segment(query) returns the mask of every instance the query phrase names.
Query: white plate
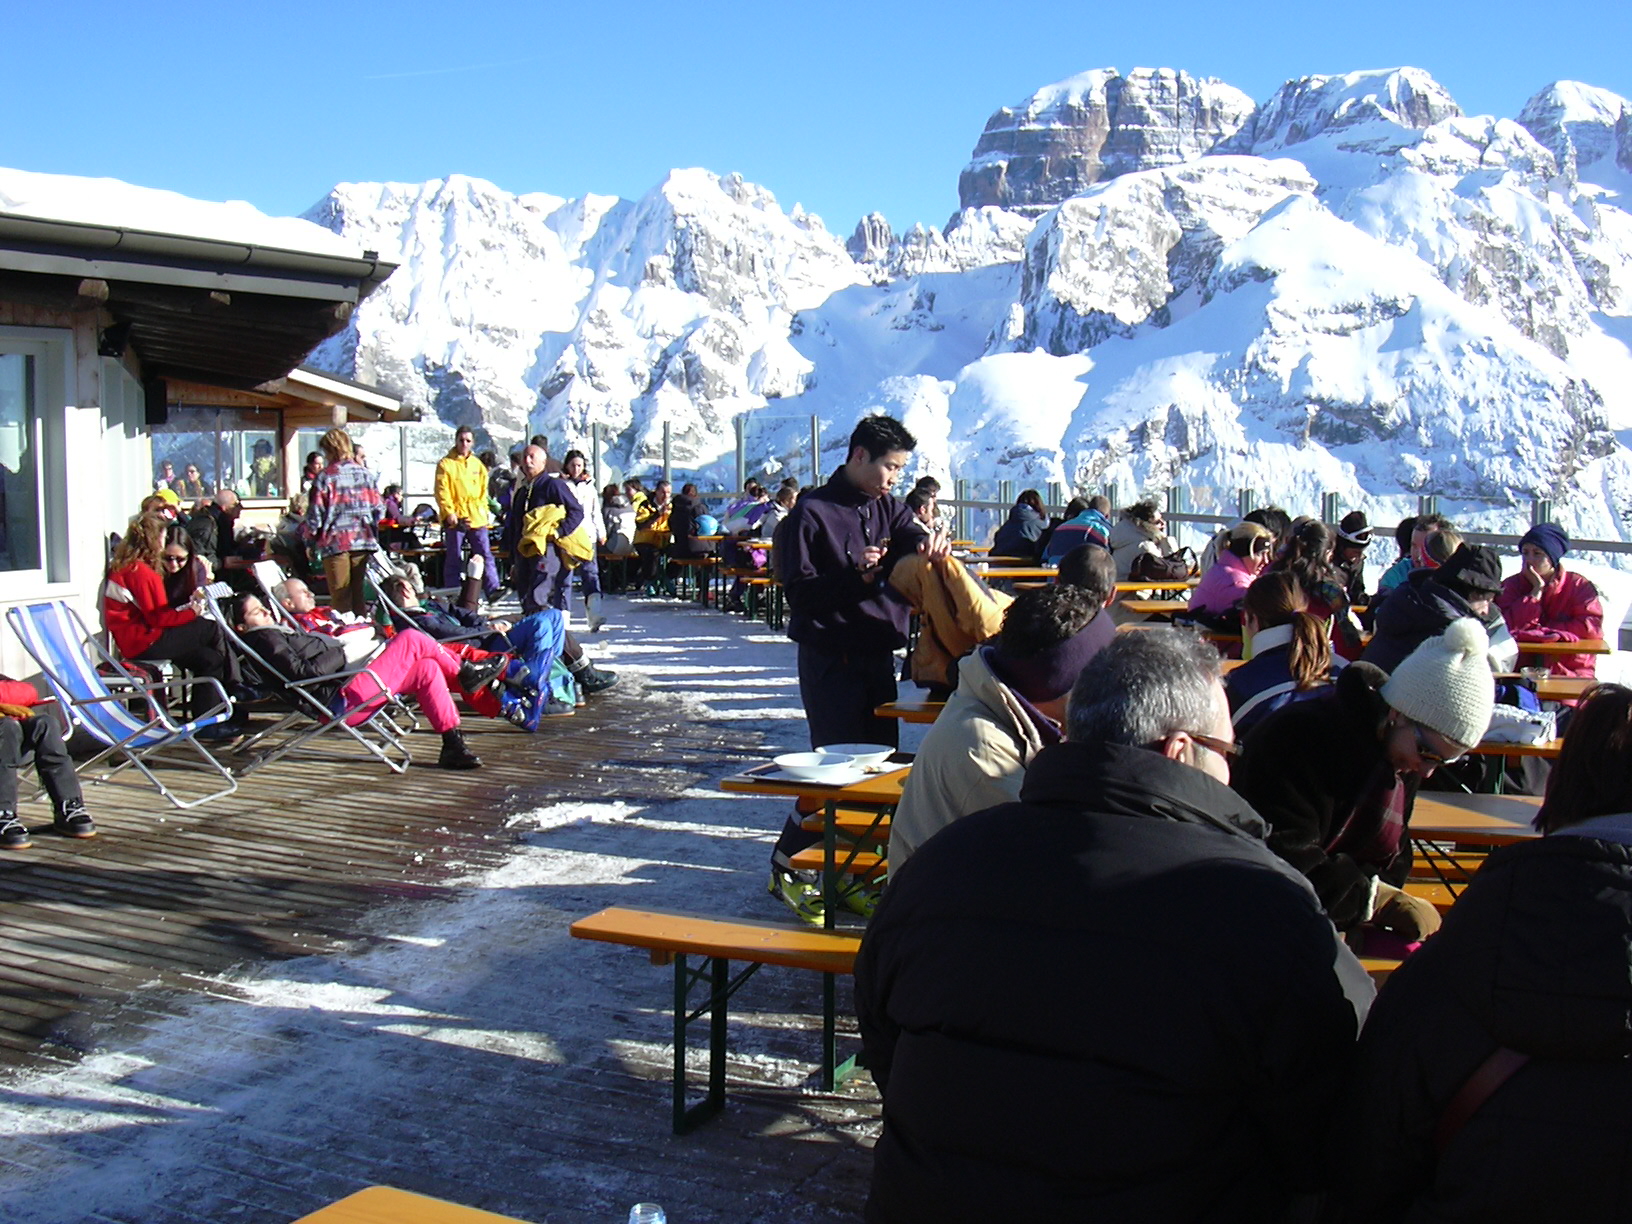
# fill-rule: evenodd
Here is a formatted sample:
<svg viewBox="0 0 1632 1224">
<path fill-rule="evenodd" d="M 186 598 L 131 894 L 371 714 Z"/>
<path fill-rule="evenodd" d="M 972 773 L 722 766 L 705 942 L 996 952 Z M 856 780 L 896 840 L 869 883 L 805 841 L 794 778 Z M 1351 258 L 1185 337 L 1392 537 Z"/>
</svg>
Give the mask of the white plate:
<svg viewBox="0 0 1632 1224">
<path fill-rule="evenodd" d="M 824 746 L 817 751 L 851 756 L 858 765 L 873 765 L 882 764 L 895 753 L 896 749 L 887 745 L 867 743 L 847 743 Z"/>
<path fill-rule="evenodd" d="M 850 756 L 823 750 L 808 752 L 799 752 L 783 754 L 774 758 L 774 763 L 784 775 L 795 780 L 829 783 L 833 776 L 852 772 L 857 766 L 857 762 Z"/>
</svg>

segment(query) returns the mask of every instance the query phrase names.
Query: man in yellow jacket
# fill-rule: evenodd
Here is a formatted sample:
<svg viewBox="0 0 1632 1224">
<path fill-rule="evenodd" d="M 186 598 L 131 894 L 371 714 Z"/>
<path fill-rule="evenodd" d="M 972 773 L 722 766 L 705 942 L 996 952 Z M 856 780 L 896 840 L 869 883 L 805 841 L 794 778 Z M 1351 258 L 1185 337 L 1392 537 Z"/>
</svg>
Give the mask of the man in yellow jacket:
<svg viewBox="0 0 1632 1224">
<path fill-rule="evenodd" d="M 466 425 L 457 429 L 453 449 L 438 462 L 435 475 L 434 494 L 442 525 L 445 553 L 444 586 L 459 587 L 465 578 L 463 551 L 468 541 L 472 557 L 481 557 L 484 564 L 482 580 L 485 595 L 490 600 L 497 594 L 500 585 L 498 569 L 490 547 L 489 532 L 492 522 L 488 499 L 489 470 L 474 453 L 474 431 Z"/>
</svg>

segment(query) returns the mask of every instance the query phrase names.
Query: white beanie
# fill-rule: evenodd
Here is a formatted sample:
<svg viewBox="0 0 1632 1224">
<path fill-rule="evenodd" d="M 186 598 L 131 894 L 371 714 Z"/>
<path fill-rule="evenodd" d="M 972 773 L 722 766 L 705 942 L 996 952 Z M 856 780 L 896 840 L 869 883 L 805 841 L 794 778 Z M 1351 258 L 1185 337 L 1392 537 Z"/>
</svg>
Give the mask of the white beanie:
<svg viewBox="0 0 1632 1224">
<path fill-rule="evenodd" d="M 1485 656 L 1490 644 L 1482 624 L 1471 616 L 1457 619 L 1440 635 L 1423 642 L 1397 666 L 1380 691 L 1387 704 L 1413 721 L 1436 732 L 1459 745 L 1472 747 L 1482 740 L 1491 720 L 1494 702 L 1494 679 Z"/>
</svg>

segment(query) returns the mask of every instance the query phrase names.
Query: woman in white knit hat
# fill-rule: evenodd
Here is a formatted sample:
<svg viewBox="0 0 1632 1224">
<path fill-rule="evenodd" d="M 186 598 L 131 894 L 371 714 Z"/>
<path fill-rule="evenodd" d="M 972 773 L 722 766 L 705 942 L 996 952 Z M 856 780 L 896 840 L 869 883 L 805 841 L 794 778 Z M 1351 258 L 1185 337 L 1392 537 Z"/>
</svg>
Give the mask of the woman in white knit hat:
<svg viewBox="0 0 1632 1224">
<path fill-rule="evenodd" d="M 1418 784 L 1439 766 L 1460 758 L 1485 735 L 1494 703 L 1494 684 L 1484 656 L 1489 643 L 1478 620 L 1464 617 L 1411 653 L 1390 675 L 1361 662 L 1344 669 L 1329 693 L 1270 713 L 1247 737 L 1231 783 L 1270 824 L 1269 846 L 1307 875 L 1336 926 L 1347 932 L 1369 924 L 1413 943 L 1438 928 L 1438 915 L 1431 905 L 1400 891 L 1411 865 L 1408 822 Z"/>
</svg>

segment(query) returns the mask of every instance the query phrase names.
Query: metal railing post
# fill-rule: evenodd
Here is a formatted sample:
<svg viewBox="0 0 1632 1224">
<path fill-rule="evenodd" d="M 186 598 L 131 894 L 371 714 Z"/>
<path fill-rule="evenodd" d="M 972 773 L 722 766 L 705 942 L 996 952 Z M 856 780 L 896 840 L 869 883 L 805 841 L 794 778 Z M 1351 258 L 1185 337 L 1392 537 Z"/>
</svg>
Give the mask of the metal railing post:
<svg viewBox="0 0 1632 1224">
<path fill-rule="evenodd" d="M 1015 497 L 1013 480 L 1000 480 L 999 485 L 999 499 L 1004 505 L 1013 505 Z"/>
<path fill-rule="evenodd" d="M 816 486 L 822 485 L 820 449 L 820 421 L 818 415 L 812 414 L 810 418 L 811 438 L 811 468 L 812 474 L 811 485 Z"/>
<path fill-rule="evenodd" d="M 1048 509 L 1052 511 L 1063 508 L 1065 501 L 1063 494 L 1063 487 L 1060 482 L 1049 482 L 1047 486 Z"/>
<path fill-rule="evenodd" d="M 740 412 L 734 419 L 736 450 L 736 490 L 744 491 L 747 479 L 746 472 L 745 420 Z"/>
<path fill-rule="evenodd" d="M 599 423 L 590 425 L 591 439 L 593 483 L 595 488 L 600 488 L 603 482 L 602 476 L 601 433 Z"/>
<path fill-rule="evenodd" d="M 1552 522 L 1553 504 L 1550 499 L 1532 499 L 1531 510 L 1531 526 Z"/>
<path fill-rule="evenodd" d="M 1338 523 L 1341 517 L 1341 500 L 1338 494 L 1332 493 L 1323 493 L 1322 498 L 1321 518 L 1323 522 L 1334 525 Z"/>
<path fill-rule="evenodd" d="M 1421 517 L 1438 513 L 1438 500 L 1437 495 L 1430 494 L 1426 495 L 1419 495 L 1418 504 L 1418 516 Z"/>
<path fill-rule="evenodd" d="M 1120 511 L 1119 489 L 1114 481 L 1103 486 L 1103 494 L 1110 503 L 1112 515 Z"/>
<path fill-rule="evenodd" d="M 957 539 L 971 539 L 969 532 L 969 509 L 966 504 L 968 499 L 968 481 L 964 479 L 957 479 L 954 483 L 954 496 L 959 503 L 956 514 L 956 521 Z"/>
<path fill-rule="evenodd" d="M 671 425 L 668 420 L 664 420 L 662 428 L 662 463 L 663 479 L 672 486 L 671 449 Z"/>
<path fill-rule="evenodd" d="M 1257 497 L 1256 490 L 1249 488 L 1242 488 L 1237 491 L 1237 510 L 1238 516 L 1244 519 L 1253 509 L 1257 508 L 1256 503 Z"/>
</svg>

